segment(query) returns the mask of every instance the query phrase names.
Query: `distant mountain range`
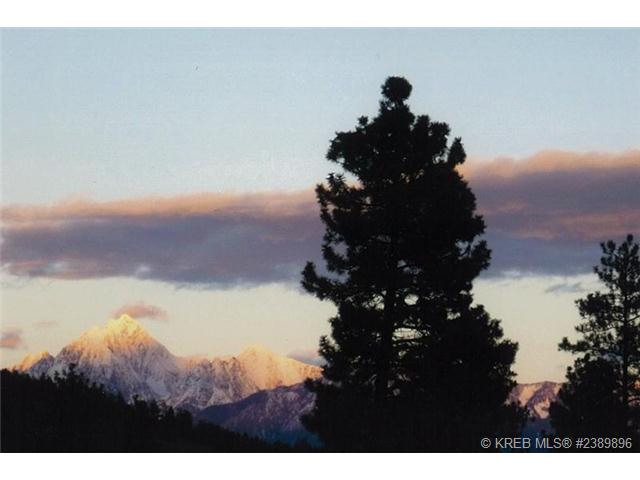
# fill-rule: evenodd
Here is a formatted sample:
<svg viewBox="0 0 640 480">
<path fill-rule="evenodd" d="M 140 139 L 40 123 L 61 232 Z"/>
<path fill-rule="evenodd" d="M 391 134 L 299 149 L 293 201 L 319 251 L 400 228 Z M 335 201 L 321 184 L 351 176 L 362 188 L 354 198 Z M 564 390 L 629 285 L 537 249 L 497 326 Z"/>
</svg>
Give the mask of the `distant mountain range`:
<svg viewBox="0 0 640 480">
<path fill-rule="evenodd" d="M 122 394 L 124 398 L 131 399 L 135 395 L 143 399 L 154 400 L 178 408 L 182 408 L 195 412 L 210 406 L 239 401 L 256 392 L 301 383 L 307 378 L 317 378 L 322 374 L 319 367 L 303 363 L 293 359 L 279 356 L 260 346 L 249 347 L 237 356 L 211 358 L 175 356 L 165 347 L 151 336 L 138 322 L 126 314 L 117 319 L 110 320 L 105 327 L 93 327 L 67 346 L 55 357 L 46 352 L 28 356 L 13 368 L 34 375 L 62 373 L 72 364 L 76 364 L 76 370 L 91 380 L 102 384 L 110 391 Z"/>
<path fill-rule="evenodd" d="M 306 378 L 318 378 L 322 375 L 320 367 L 277 355 L 263 347 L 249 347 L 237 356 L 207 358 L 197 357 L 177 357 L 151 336 L 138 322 L 125 314 L 119 318 L 110 320 L 105 327 L 93 327 L 63 349 L 55 357 L 47 352 L 27 355 L 14 369 L 35 376 L 61 374 L 73 363 L 79 373 L 130 400 L 134 395 L 147 400 L 153 400 L 192 412 L 197 420 L 216 423 L 230 430 L 255 436 L 266 440 L 293 443 L 303 440 L 315 445 L 319 441 L 303 428 L 299 417 L 313 407 L 314 396 L 302 384 Z M 518 385 L 510 395 L 511 399 L 528 408 L 534 418 L 546 424 L 549 405 L 556 397 L 560 384 L 551 382 Z"/>
</svg>

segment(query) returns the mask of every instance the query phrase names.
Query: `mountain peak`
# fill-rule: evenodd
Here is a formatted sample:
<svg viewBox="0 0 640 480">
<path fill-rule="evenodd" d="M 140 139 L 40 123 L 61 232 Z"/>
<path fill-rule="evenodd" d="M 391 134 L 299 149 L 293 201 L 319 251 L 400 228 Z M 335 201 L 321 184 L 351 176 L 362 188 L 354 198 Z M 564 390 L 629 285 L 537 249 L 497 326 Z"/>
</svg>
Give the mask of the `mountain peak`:
<svg viewBox="0 0 640 480">
<path fill-rule="evenodd" d="M 53 360 L 53 358 L 48 351 L 42 351 L 40 352 L 34 353 L 26 355 L 22 361 L 17 365 L 14 368 L 20 371 L 26 371 L 30 369 L 39 363 L 43 361 L 48 362 Z"/>
<path fill-rule="evenodd" d="M 271 356 L 275 355 L 273 351 L 261 344 L 251 344 L 242 351 L 239 356 L 256 355 L 266 355 Z"/>
<path fill-rule="evenodd" d="M 63 349 L 63 351 L 67 350 L 84 352 L 94 358 L 107 363 L 114 353 L 128 350 L 132 352 L 141 345 L 149 345 L 157 343 L 141 325 L 129 315 L 124 314 L 118 318 L 110 319 L 104 327 L 98 326 L 92 327 L 86 331 L 76 340 Z"/>
<path fill-rule="evenodd" d="M 144 330 L 140 323 L 125 313 L 118 318 L 114 318 L 109 320 L 106 327 L 110 331 L 123 331 L 140 330 Z"/>
</svg>

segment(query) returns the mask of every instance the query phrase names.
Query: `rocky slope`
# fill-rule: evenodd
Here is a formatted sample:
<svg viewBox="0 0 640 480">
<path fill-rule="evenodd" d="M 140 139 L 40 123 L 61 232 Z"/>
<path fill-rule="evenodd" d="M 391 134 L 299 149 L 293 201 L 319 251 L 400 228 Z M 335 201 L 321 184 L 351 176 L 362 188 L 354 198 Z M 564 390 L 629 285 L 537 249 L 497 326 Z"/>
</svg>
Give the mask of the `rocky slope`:
<svg viewBox="0 0 640 480">
<path fill-rule="evenodd" d="M 320 444 L 319 440 L 305 429 L 301 423 L 300 417 L 312 409 L 314 401 L 314 395 L 306 389 L 302 383 L 292 386 L 260 391 L 238 402 L 208 407 L 197 414 L 196 420 L 211 422 L 233 431 L 246 434 L 272 442 L 278 441 L 294 445 L 300 441 L 305 441 L 311 445 L 316 446 Z"/>
</svg>

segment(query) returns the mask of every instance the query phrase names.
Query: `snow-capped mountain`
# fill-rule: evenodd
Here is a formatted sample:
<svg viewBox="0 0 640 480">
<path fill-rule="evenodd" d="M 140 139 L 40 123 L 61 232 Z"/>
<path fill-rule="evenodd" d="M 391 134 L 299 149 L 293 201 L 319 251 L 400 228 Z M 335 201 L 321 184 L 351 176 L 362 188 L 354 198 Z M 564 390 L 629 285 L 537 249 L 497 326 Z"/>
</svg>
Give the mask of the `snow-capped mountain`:
<svg viewBox="0 0 640 480">
<path fill-rule="evenodd" d="M 28 354 L 20 363 L 13 368 L 20 371 L 28 371 L 32 376 L 39 377 L 49 371 L 53 365 L 55 358 L 45 351 L 44 351 L 32 354 Z"/>
<path fill-rule="evenodd" d="M 279 356 L 262 347 L 250 347 L 237 356 L 216 358 L 186 358 L 174 356 L 169 350 L 151 336 L 138 322 L 125 314 L 119 318 L 110 320 L 105 327 L 93 327 L 61 350 L 55 358 L 45 352 L 27 357 L 14 369 L 38 376 L 43 373 L 50 375 L 67 370 L 71 364 L 75 364 L 77 371 L 85 375 L 92 381 L 105 385 L 108 390 L 122 394 L 127 400 L 136 395 L 141 398 L 157 400 L 172 406 L 197 411 L 209 406 L 238 401 L 258 391 L 301 383 L 307 378 L 318 378 L 322 369 L 292 359 Z"/>
<path fill-rule="evenodd" d="M 510 394 L 509 399 L 517 401 L 522 406 L 526 407 L 535 420 L 543 420 L 549 418 L 549 407 L 552 402 L 556 400 L 558 392 L 563 384 L 559 383 L 546 381 L 537 383 L 523 384 L 518 384 Z"/>
<path fill-rule="evenodd" d="M 258 391 L 296 384 L 308 378 L 318 378 L 321 374 L 321 368 L 289 358 L 278 356 L 261 346 L 253 346 L 246 349 L 238 356 L 209 359 L 185 360 L 184 369 L 187 374 L 181 379 L 181 383 L 177 388 L 172 404 L 193 411 L 200 410 L 208 406 L 236 402 Z"/>
<path fill-rule="evenodd" d="M 211 406 L 206 408 L 197 414 L 196 420 L 210 422 L 239 433 L 243 433 L 272 442 L 278 441 L 290 444 L 294 444 L 300 441 L 305 441 L 311 445 L 320 445 L 319 439 L 307 431 L 301 423 L 300 417 L 312 409 L 314 401 L 314 394 L 307 390 L 304 384 L 297 384 L 292 386 L 260 391 L 244 399 L 234 403 Z"/>
<path fill-rule="evenodd" d="M 77 371 L 84 374 L 91 380 L 104 385 L 111 391 L 118 392 L 128 399 L 135 395 L 147 399 L 163 400 L 170 404 L 170 394 L 179 383 L 182 372 L 179 359 L 175 357 L 162 345 L 150 336 L 140 324 L 124 314 L 121 318 L 109 320 L 106 327 L 94 327 L 84 333 L 76 340 L 62 349 L 55 359 L 51 372 L 63 372 L 72 364 L 76 365 Z"/>
</svg>

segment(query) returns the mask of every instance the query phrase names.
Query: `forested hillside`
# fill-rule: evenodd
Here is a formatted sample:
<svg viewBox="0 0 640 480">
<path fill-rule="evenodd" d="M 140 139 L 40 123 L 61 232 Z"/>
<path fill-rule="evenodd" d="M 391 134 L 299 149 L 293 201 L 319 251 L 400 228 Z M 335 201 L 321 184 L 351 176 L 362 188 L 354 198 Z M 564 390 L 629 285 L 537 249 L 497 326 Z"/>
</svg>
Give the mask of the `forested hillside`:
<svg viewBox="0 0 640 480">
<path fill-rule="evenodd" d="M 193 424 L 191 415 L 187 412 L 161 406 L 156 403 L 136 400 L 132 403 L 125 402 L 123 398 L 107 393 L 102 386 L 92 384 L 72 370 L 65 376 L 33 378 L 21 373 L 5 370 L 0 373 L 1 438 L 0 449 L 4 452 L 148 452 L 168 451 L 183 452 L 269 452 L 288 451 L 292 450 L 280 444 L 273 445 L 242 435 L 233 433 L 211 424 Z"/>
</svg>

